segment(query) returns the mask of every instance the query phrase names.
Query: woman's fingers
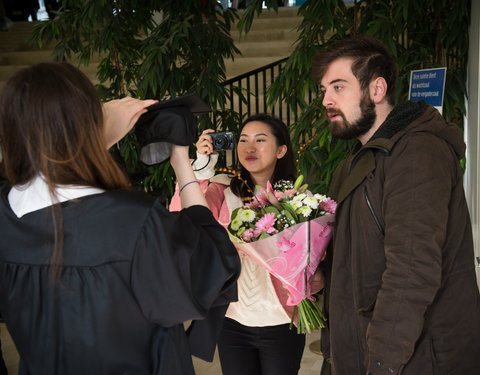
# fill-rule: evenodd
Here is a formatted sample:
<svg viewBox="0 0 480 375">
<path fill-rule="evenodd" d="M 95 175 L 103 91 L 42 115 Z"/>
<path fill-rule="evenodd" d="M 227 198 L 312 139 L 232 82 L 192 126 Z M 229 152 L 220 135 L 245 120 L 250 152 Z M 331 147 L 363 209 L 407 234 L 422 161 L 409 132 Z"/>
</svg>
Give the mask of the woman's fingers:
<svg viewBox="0 0 480 375">
<path fill-rule="evenodd" d="M 215 131 L 211 129 L 207 129 L 202 132 L 202 133 L 199 137 L 199 138 L 196 144 L 197 151 L 198 153 L 208 155 L 214 152 L 212 142 L 211 136 L 208 134 L 213 132 Z"/>
<path fill-rule="evenodd" d="M 157 100 L 141 100 L 130 97 L 124 97 L 126 98 L 112 100 L 103 104 L 104 118 L 104 130 L 107 147 L 110 147 L 122 138 L 131 130 L 138 119 L 143 113 L 147 112 L 147 107 L 157 102 Z"/>
</svg>

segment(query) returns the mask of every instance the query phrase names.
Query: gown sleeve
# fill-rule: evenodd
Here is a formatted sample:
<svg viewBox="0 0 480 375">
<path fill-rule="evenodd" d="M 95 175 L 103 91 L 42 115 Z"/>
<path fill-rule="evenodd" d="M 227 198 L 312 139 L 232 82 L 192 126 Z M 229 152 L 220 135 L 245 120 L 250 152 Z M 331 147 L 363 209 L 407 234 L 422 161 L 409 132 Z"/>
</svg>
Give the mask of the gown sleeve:
<svg viewBox="0 0 480 375">
<path fill-rule="evenodd" d="M 224 228 L 218 224 L 208 209 L 202 206 L 192 206 L 179 212 L 169 212 L 157 201 L 148 218 L 138 239 L 132 266 L 131 281 L 133 291 L 145 317 L 151 322 L 167 328 L 189 320 L 203 320 L 203 325 L 193 323 L 188 332 L 195 337 L 197 329 L 205 334 L 209 333 L 214 342 L 207 345 L 196 340 L 190 341 L 192 353 L 203 358 L 213 357 L 217 333 L 211 331 L 213 326 L 218 331 L 229 303 L 237 300 L 236 282 L 240 271 L 240 262 L 237 251 L 230 241 Z"/>
</svg>

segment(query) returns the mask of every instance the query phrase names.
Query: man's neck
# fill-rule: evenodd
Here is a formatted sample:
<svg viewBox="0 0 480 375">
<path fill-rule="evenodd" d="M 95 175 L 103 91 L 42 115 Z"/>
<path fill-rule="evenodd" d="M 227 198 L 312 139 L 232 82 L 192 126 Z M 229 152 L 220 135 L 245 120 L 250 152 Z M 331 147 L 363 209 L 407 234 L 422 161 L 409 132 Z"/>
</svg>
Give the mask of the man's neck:
<svg viewBox="0 0 480 375">
<path fill-rule="evenodd" d="M 357 138 L 364 146 L 368 141 L 382 125 L 394 107 L 386 103 L 382 104 L 376 105 L 375 109 L 376 113 L 376 119 L 373 125 L 370 130 L 366 133 L 362 135 Z"/>
</svg>

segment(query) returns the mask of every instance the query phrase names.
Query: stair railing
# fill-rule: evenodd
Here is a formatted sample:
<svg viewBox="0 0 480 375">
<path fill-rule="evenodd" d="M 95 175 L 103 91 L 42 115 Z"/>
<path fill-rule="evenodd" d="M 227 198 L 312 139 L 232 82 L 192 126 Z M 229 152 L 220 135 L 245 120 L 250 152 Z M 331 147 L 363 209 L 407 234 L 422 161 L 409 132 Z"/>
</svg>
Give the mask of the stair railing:
<svg viewBox="0 0 480 375">
<path fill-rule="evenodd" d="M 245 114 L 248 116 L 258 113 L 269 113 L 282 119 L 288 126 L 293 122 L 297 120 L 297 114 L 292 114 L 290 108 L 282 103 L 276 103 L 272 106 L 268 106 L 267 97 L 268 91 L 271 85 L 282 70 L 288 58 L 287 57 L 225 81 L 223 84 L 226 88 L 228 92 L 228 97 L 226 107 L 238 113 L 242 119 Z M 312 98 L 312 93 L 308 92 L 307 103 L 311 102 Z"/>
<path fill-rule="evenodd" d="M 278 102 L 271 106 L 268 103 L 267 97 L 270 86 L 281 72 L 288 58 L 287 57 L 225 81 L 223 85 L 226 89 L 228 93 L 225 108 L 237 112 L 242 120 L 250 115 L 260 113 L 268 113 L 280 118 L 289 126 L 298 119 L 298 112 L 293 114 L 289 106 L 284 103 Z M 232 167 L 236 164 L 236 152 L 228 151 L 221 155 L 220 164 Z M 310 89 L 305 98 L 308 104 L 313 100 L 313 95 Z"/>
</svg>

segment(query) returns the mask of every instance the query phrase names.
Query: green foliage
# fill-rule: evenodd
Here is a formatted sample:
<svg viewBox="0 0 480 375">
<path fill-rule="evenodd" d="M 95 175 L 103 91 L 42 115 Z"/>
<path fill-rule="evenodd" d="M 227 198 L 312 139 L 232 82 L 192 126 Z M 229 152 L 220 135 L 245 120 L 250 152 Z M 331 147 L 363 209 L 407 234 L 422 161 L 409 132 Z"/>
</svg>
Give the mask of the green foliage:
<svg viewBox="0 0 480 375">
<path fill-rule="evenodd" d="M 267 8 L 277 11 L 278 7 L 278 3 L 277 0 L 250 0 L 249 4 L 244 13 L 244 14 L 239 21 L 237 26 L 240 32 L 245 32 L 246 34 L 250 30 L 255 16 L 261 15 L 263 8 L 264 3 Z"/>
<path fill-rule="evenodd" d="M 238 19 L 237 10 L 231 9 L 219 12 L 212 1 L 188 0 L 93 0 L 73 1 L 63 0 L 64 6 L 54 20 L 41 22 L 34 31 L 32 39 L 39 44 L 55 44 L 54 57 L 56 61 L 73 61 L 86 65 L 98 60 L 99 92 L 104 100 L 127 95 L 161 100 L 192 92 L 199 94 L 214 110 L 212 115 L 199 117 L 199 129 L 212 128 L 236 132 L 242 119 L 239 114 L 225 108 L 227 93 L 222 83 L 225 79 L 225 60 L 239 53 L 230 35 L 231 26 Z M 300 173 L 305 175 L 312 190 L 325 193 L 336 165 L 350 150 L 354 142 L 334 141 L 331 137 L 316 87 L 310 76 L 312 58 L 321 48 L 335 40 L 358 34 L 371 35 L 383 41 L 397 59 L 400 69 L 400 83 L 397 88 L 397 102 L 407 98 L 410 70 L 447 66 L 446 88 L 444 102 L 444 117 L 462 126 L 465 104 L 470 0 L 359 0 L 348 6 L 341 0 L 308 0 L 297 10 L 303 20 L 298 29 L 299 36 L 294 51 L 270 88 L 268 100 L 271 107 L 276 103 L 285 103 L 298 118 L 291 128 L 293 144 L 298 148 Z M 170 196 L 173 191 L 173 173 L 168 163 L 154 167 L 147 167 L 139 162 L 134 135 L 130 134 L 113 149 L 112 153 L 124 166 L 135 186 L 155 194 Z M 277 10 L 277 0 L 251 0 L 238 24 L 240 32 L 248 32 L 257 16 L 264 10 L 263 6 Z M 313 92 L 314 99 L 311 103 L 307 100 L 309 92 Z M 237 88 L 236 95 L 244 95 Z"/>
<path fill-rule="evenodd" d="M 224 110 L 226 92 L 222 84 L 226 77 L 224 59 L 233 57 L 238 51 L 229 35 L 232 25 L 238 18 L 236 9 L 221 11 L 212 2 L 195 0 L 164 0 L 160 1 L 146 0 L 85 0 L 81 1 L 63 1 L 63 6 L 54 20 L 41 22 L 34 30 L 31 39 L 40 45 L 44 43 L 55 45 L 53 56 L 55 61 L 69 61 L 87 65 L 99 60 L 97 73 L 99 93 L 104 100 L 130 95 L 141 98 L 155 98 L 161 100 L 189 93 L 196 93 L 210 105 L 214 111 L 213 115 L 199 118 L 200 128 L 215 128 L 217 120 L 222 124 L 232 121 L 232 115 Z M 173 194 L 174 174 L 168 163 L 158 166 L 148 167 L 139 162 L 135 139 L 132 133 L 120 142 L 111 152 L 120 161 L 131 178 L 133 185 L 151 193 L 168 197 Z"/>
<path fill-rule="evenodd" d="M 348 6 L 341 0 L 308 0 L 299 8 L 298 14 L 304 18 L 297 30 L 299 34 L 294 51 L 288 59 L 282 72 L 271 86 L 269 92 L 269 104 L 284 103 L 288 105 L 293 113 L 299 113 L 298 120 L 291 126 L 293 144 L 298 146 L 308 142 L 308 147 L 300 149 L 299 167 L 301 173 L 307 176 L 310 186 L 314 191 L 327 192 L 331 177 L 338 163 L 350 150 L 354 142 L 332 141 L 325 116 L 323 116 L 320 97 L 310 75 L 312 57 L 323 47 L 336 40 L 359 34 L 370 35 L 384 42 L 398 61 L 400 74 L 397 90 L 397 102 L 408 98 L 410 70 L 447 66 L 447 72 L 443 113 L 445 118 L 462 126 L 465 112 L 466 78 L 470 0 L 427 0 L 420 2 L 416 0 L 359 0 Z M 244 17 L 253 18 L 254 10 L 258 13 L 260 0 L 252 0 Z M 314 93 L 315 100 L 308 105 L 306 99 L 309 90 Z M 247 32 L 251 22 L 248 19 L 239 23 Z"/>
</svg>

